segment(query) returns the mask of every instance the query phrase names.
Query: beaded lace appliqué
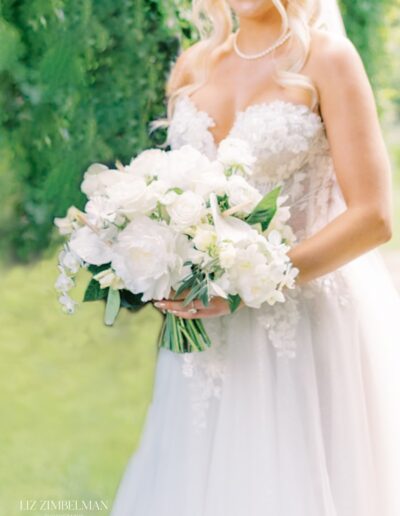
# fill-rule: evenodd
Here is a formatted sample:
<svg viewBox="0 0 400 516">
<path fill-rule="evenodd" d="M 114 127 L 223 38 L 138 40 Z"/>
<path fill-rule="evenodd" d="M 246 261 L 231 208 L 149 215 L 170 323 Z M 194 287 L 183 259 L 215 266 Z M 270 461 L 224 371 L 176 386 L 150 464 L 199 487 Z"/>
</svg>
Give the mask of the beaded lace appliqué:
<svg viewBox="0 0 400 516">
<path fill-rule="evenodd" d="M 178 98 L 176 102 L 174 114 L 169 126 L 168 131 L 167 143 L 174 149 L 187 144 L 191 145 L 209 157 L 215 155 L 215 147 L 214 140 L 209 128 L 214 126 L 215 122 L 206 112 L 197 110 L 195 106 L 187 96 L 183 96 Z"/>
</svg>

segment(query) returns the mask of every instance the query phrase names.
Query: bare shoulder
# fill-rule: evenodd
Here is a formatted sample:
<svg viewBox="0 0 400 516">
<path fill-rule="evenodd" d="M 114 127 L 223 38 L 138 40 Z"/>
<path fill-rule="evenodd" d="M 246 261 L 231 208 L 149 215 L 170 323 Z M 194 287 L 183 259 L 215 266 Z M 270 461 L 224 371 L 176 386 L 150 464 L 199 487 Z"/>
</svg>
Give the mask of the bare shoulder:
<svg viewBox="0 0 400 516">
<path fill-rule="evenodd" d="M 168 90 L 173 90 L 192 82 L 193 78 L 193 62 L 198 52 L 204 47 L 204 41 L 198 41 L 186 49 L 181 51 L 173 62 L 170 70 L 170 74 L 168 84 Z"/>
<path fill-rule="evenodd" d="M 326 89 L 333 89 L 340 84 L 342 88 L 345 87 L 356 87 L 361 83 L 368 82 L 364 66 L 359 53 L 350 39 L 343 35 L 332 33 L 324 30 L 312 29 L 311 34 L 311 42 L 309 58 L 307 64 L 307 70 L 322 95 Z"/>
</svg>

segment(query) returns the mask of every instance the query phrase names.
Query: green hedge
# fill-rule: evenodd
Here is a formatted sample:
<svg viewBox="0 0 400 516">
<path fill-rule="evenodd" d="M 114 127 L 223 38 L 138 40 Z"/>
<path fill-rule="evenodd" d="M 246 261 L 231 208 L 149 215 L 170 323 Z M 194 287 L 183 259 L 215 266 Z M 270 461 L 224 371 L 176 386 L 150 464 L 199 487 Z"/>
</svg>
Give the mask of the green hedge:
<svg viewBox="0 0 400 516">
<path fill-rule="evenodd" d="M 24 260 L 32 259 L 49 245 L 53 216 L 62 215 L 69 204 L 82 205 L 83 200 L 78 188 L 83 171 L 91 162 L 98 161 L 110 164 L 117 158 L 125 161 L 137 152 L 162 140 L 163 132 L 158 130 L 151 139 L 148 134 L 148 121 L 165 114 L 164 86 L 169 67 L 181 44 L 187 45 L 194 35 L 186 18 L 189 0 L 79 0 L 0 0 L 0 251 L 13 259 Z M 373 73 L 374 56 L 381 57 L 382 42 L 381 27 L 385 0 L 344 0 L 343 5 L 349 34 L 361 51 L 368 70 Z"/>
<path fill-rule="evenodd" d="M 397 0 L 368 0 L 340 0 L 343 15 L 348 35 L 360 52 L 365 66 L 371 80 L 375 88 L 382 85 L 382 79 L 389 79 L 380 73 L 385 63 L 385 44 L 388 36 L 387 32 L 387 21 L 386 17 L 388 8 L 394 3 L 399 2 Z"/>
<path fill-rule="evenodd" d="M 171 60 L 179 49 L 178 28 L 172 2 L 148 0 L 42 0 L 16 1 L 2 1 L 0 24 L 0 158 L 0 241 L 12 249 L 16 258 L 25 260 L 34 256 L 49 243 L 53 216 L 62 214 L 71 203 L 81 205 L 83 200 L 78 189 L 82 173 L 87 165 L 95 161 L 112 163 L 116 157 L 126 161 L 136 152 L 152 144 L 148 134 L 148 121 L 164 114 L 163 95 L 164 82 Z"/>
</svg>

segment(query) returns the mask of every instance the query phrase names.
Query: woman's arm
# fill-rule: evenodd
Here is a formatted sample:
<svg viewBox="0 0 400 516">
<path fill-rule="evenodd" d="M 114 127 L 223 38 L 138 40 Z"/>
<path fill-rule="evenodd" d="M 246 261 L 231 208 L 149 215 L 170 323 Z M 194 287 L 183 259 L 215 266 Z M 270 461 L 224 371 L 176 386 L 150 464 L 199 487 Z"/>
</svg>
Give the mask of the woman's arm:
<svg viewBox="0 0 400 516">
<path fill-rule="evenodd" d="M 334 36 L 318 30 L 314 35 L 307 73 L 311 75 L 319 91 L 321 111 L 325 124 L 337 178 L 346 203 L 347 209 L 314 235 L 302 241 L 290 251 L 289 256 L 300 272 L 297 278 L 298 285 L 334 270 L 367 251 L 389 240 L 392 233 L 391 169 L 388 156 L 383 139 L 377 113 L 373 94 L 362 62 L 352 43 L 344 37 Z"/>
</svg>

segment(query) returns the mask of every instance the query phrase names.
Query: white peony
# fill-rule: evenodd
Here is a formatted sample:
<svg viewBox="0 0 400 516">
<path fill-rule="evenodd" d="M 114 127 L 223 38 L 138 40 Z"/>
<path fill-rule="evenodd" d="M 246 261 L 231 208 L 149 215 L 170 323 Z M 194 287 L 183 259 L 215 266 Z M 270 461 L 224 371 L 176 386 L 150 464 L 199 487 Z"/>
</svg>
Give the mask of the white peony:
<svg viewBox="0 0 400 516">
<path fill-rule="evenodd" d="M 177 250 L 182 243 L 182 238 L 187 241 L 185 237 L 176 233 L 164 224 L 155 221 L 145 216 L 138 216 L 120 233 L 114 249 L 112 260 L 112 267 L 125 284 L 127 289 L 136 294 L 143 293 L 142 300 L 147 301 L 153 299 L 162 299 L 168 296 L 171 288 L 175 282 L 181 280 L 189 271 L 183 265 L 187 248 L 177 254 Z"/>
<path fill-rule="evenodd" d="M 179 195 L 176 195 L 173 201 L 166 208 L 171 220 L 170 223 L 176 229 L 184 231 L 188 227 L 199 224 L 206 213 L 206 208 L 202 197 L 190 191 L 186 191 Z"/>
<path fill-rule="evenodd" d="M 214 160 L 202 173 L 193 179 L 193 190 L 196 194 L 200 195 L 206 200 L 212 192 L 218 195 L 222 195 L 225 193 L 227 186 L 227 179 L 224 173 L 224 167 L 222 163 L 215 161 Z"/>
<path fill-rule="evenodd" d="M 192 189 L 195 182 L 210 166 L 210 161 L 206 156 L 190 145 L 185 145 L 176 150 L 169 151 L 166 155 L 165 165 L 159 171 L 158 177 L 167 183 L 172 187 L 184 190 Z"/>
<path fill-rule="evenodd" d="M 84 179 L 81 185 L 82 192 L 86 194 L 87 197 L 91 197 L 97 195 L 102 195 L 107 187 L 121 180 L 126 174 L 117 170 L 113 170 L 108 168 L 104 165 L 96 163 L 90 166 L 84 175 Z"/>
<path fill-rule="evenodd" d="M 103 227 L 105 223 L 112 223 L 117 222 L 118 216 L 116 209 L 116 205 L 112 199 L 109 199 L 103 196 L 96 195 L 89 200 L 86 204 L 85 209 L 85 214 L 86 212 L 88 222 L 94 226 L 99 227 Z"/>
<path fill-rule="evenodd" d="M 111 262 L 112 254 L 111 246 L 101 239 L 99 235 L 89 228 L 90 227 L 85 226 L 76 231 L 72 236 L 69 245 L 71 250 L 83 260 L 89 264 L 100 265 Z"/>
<path fill-rule="evenodd" d="M 250 146 L 245 140 L 233 137 L 228 137 L 220 142 L 217 154 L 217 158 L 226 168 L 238 168 L 250 176 L 252 172 L 252 168 L 257 158 L 252 154 Z"/>
</svg>

